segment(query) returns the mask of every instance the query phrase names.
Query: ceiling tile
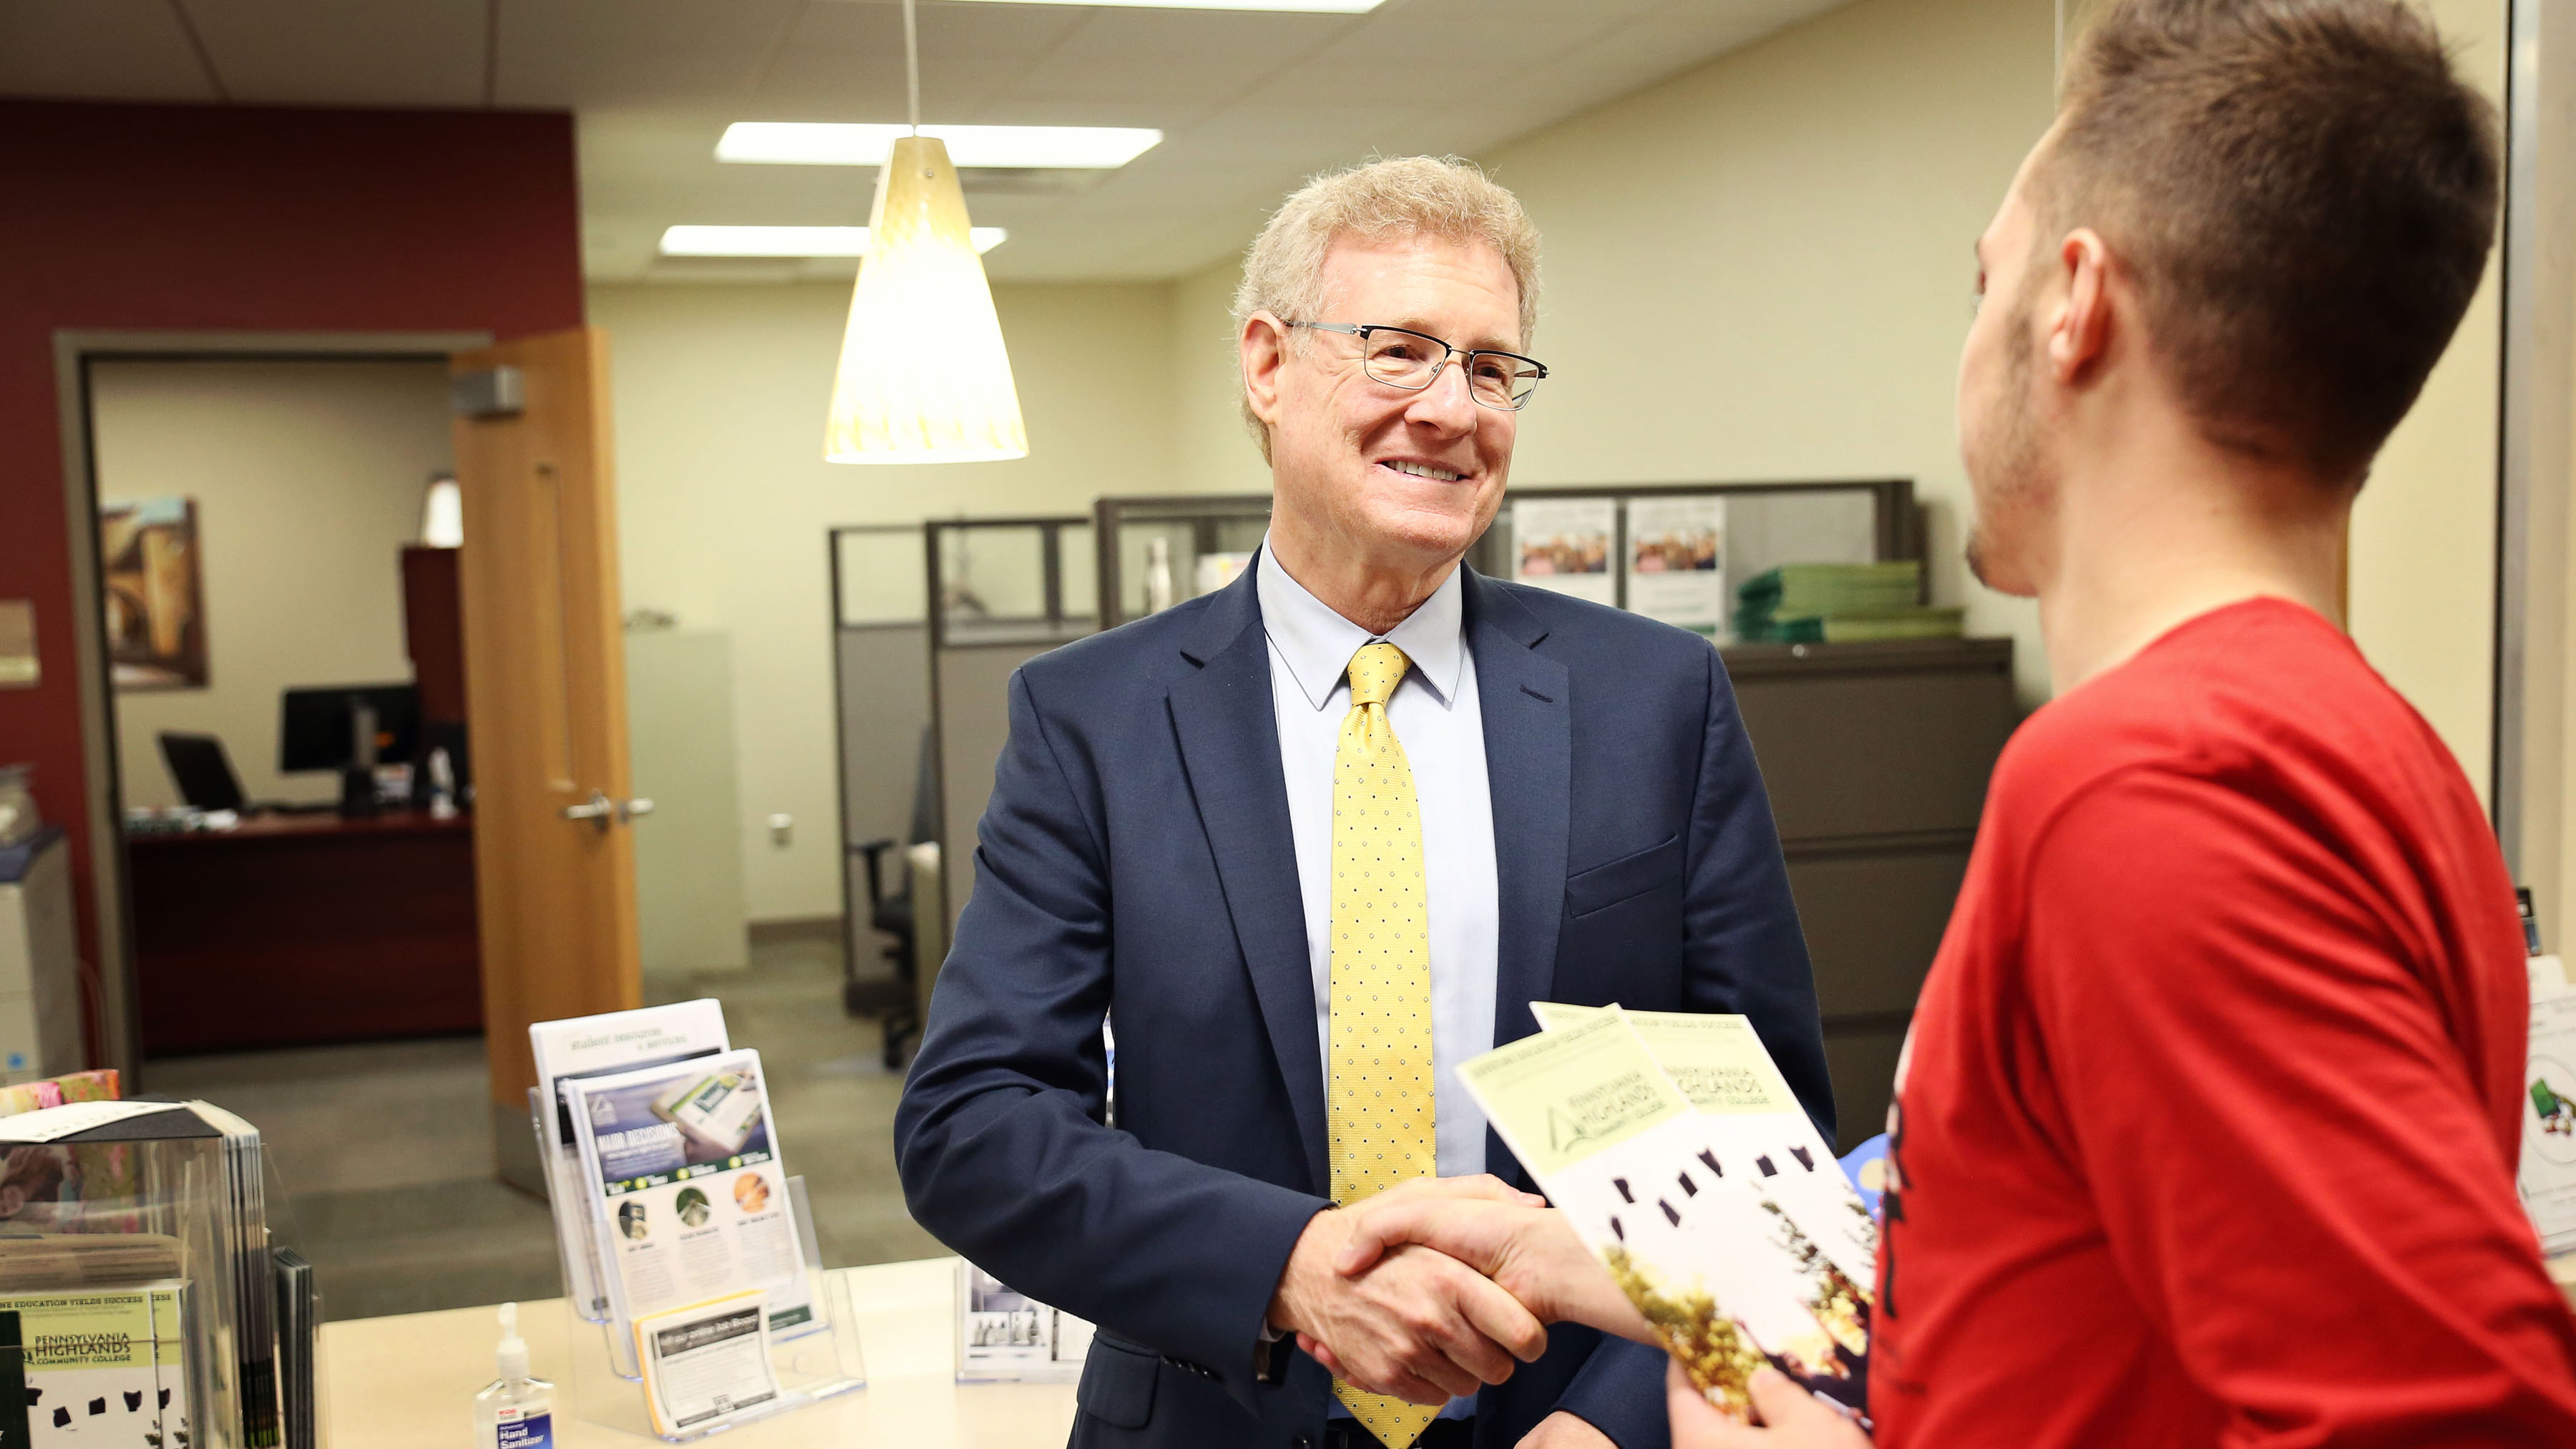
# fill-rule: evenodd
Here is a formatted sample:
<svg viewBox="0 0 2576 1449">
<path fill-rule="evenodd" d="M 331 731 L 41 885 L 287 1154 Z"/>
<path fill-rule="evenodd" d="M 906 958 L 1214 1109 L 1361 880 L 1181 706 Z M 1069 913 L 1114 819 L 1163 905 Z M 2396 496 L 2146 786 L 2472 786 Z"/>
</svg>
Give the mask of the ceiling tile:
<svg viewBox="0 0 2576 1449">
<path fill-rule="evenodd" d="M 297 104 L 476 105 L 483 101 L 487 16 L 485 0 L 407 0 L 397 5 L 316 5 L 307 0 L 183 0 L 234 101 Z"/>
<path fill-rule="evenodd" d="M 763 68 L 782 48 L 803 0 L 496 0 L 500 7 L 499 90 L 505 105 L 590 107 L 749 98 Z"/>
<path fill-rule="evenodd" d="M 216 97 L 166 0 L 0 0 L 0 94 L 29 97 L 183 101 L 209 101 Z"/>
</svg>

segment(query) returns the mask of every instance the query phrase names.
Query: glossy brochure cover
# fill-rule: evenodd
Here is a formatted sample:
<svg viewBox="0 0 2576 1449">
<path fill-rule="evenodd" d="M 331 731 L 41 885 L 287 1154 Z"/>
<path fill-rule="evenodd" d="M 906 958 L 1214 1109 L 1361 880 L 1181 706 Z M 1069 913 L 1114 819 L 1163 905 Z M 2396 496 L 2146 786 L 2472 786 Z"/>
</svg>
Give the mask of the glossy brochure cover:
<svg viewBox="0 0 2576 1449">
<path fill-rule="evenodd" d="M 1867 1321 L 1842 1273 L 1754 1183 L 1749 1163 L 1666 1073 L 1624 1014 L 1613 1008 L 1460 1064 L 1458 1077 L 1485 1109 L 1493 1125 L 1709 1400 L 1737 1418 L 1748 1414 L 1750 1374 L 1766 1361 L 1817 1393 L 1857 1413 L 1866 1401 Z"/>
<path fill-rule="evenodd" d="M 769 1332 L 785 1336 L 817 1323 L 776 1134 L 766 1107 L 759 1053 L 740 1050 L 569 1083 L 575 1134 L 598 1240 L 607 1245 L 605 1272 L 613 1316 L 625 1322 L 754 1289 L 768 1294 Z M 699 1095 L 714 1080 L 724 1081 L 722 1118 L 703 1128 L 671 1115 L 666 1104 Z"/>
</svg>

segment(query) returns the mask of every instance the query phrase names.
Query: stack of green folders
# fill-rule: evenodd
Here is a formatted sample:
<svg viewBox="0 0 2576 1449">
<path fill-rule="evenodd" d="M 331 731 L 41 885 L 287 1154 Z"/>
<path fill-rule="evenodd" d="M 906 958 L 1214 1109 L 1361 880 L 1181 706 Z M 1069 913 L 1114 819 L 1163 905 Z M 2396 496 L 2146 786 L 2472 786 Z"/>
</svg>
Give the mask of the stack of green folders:
<svg viewBox="0 0 2576 1449">
<path fill-rule="evenodd" d="M 1917 559 L 1860 564 L 1792 564 L 1773 568 L 1745 582 L 1739 589 L 1734 631 L 1742 642 L 1848 642 L 1873 640 L 1959 637 L 1963 631 L 1963 609 L 1922 605 L 1922 563 Z"/>
</svg>

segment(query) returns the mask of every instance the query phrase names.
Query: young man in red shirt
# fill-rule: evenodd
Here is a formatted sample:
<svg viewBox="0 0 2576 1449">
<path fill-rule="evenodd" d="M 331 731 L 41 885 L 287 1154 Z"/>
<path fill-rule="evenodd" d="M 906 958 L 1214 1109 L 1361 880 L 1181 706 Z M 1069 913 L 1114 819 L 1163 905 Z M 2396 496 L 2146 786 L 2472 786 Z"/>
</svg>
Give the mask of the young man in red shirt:
<svg viewBox="0 0 2576 1449">
<path fill-rule="evenodd" d="M 2335 622 L 2346 521 L 2371 459 L 2441 354 L 2481 275 L 2497 212 L 2498 165 L 2491 109 L 2453 74 L 2432 28 L 2394 0 L 2113 0 L 2070 59 L 2061 110 L 1977 246 L 1982 302 L 1960 366 L 1961 446 L 1979 509 L 1970 562 L 1990 587 L 2038 598 L 2056 697 L 2017 733 L 1995 771 L 1971 868 L 1915 1017 L 1894 1111 L 1869 1402 L 1881 1446 L 2576 1445 L 2576 1320 L 2546 1274 L 2514 1189 L 2529 991 L 2510 881 L 2475 793 L 2432 730 L 2369 666 Z M 1637 1328 L 1561 1226 L 1521 1208 L 1415 1199 L 1376 1210 L 1375 1236 L 1418 1238 L 1476 1259 L 1545 1313 Z M 1755 1385 L 1764 1429 L 1730 1424 L 1674 1379 L 1676 1447 L 1866 1445 L 1862 1431 L 1773 1374 Z"/>
</svg>

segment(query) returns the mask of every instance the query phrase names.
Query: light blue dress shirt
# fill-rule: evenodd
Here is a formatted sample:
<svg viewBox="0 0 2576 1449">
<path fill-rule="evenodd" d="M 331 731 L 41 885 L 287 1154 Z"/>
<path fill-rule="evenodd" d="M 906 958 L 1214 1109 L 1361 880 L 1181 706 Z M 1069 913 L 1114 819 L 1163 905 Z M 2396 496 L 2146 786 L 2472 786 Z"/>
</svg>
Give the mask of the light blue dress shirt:
<svg viewBox="0 0 2576 1449">
<path fill-rule="evenodd" d="M 1454 1066 L 1493 1047 L 1498 941 L 1498 886 L 1491 802 L 1474 663 L 1463 642 L 1462 579 L 1455 569 L 1430 598 L 1383 638 L 1403 651 L 1412 664 L 1388 704 L 1389 719 L 1413 774 L 1422 835 L 1431 966 L 1437 1169 L 1443 1177 L 1486 1171 L 1486 1117 L 1454 1077 Z M 1255 586 L 1271 653 L 1274 705 L 1308 940 L 1321 1056 L 1330 1083 L 1330 876 L 1334 767 L 1350 694 L 1346 674 L 1350 657 L 1375 638 L 1322 603 L 1278 565 L 1264 544 Z"/>
</svg>

